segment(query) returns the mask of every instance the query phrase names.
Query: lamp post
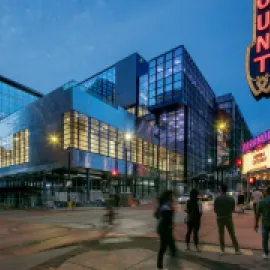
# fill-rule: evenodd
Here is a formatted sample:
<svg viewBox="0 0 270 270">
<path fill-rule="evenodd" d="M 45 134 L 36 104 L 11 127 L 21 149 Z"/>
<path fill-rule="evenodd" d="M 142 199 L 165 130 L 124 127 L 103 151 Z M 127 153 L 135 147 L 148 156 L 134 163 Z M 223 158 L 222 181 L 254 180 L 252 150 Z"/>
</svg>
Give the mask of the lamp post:
<svg viewBox="0 0 270 270">
<path fill-rule="evenodd" d="M 209 189 L 209 175 L 211 171 L 212 158 L 208 158 L 207 163 L 208 161 L 208 168 L 207 183 L 207 189 Z"/>
<path fill-rule="evenodd" d="M 67 150 L 68 150 L 68 181 L 70 185 L 71 179 L 71 150 L 69 146 Z M 70 196 L 71 190 L 71 186 L 69 186 L 68 189 L 68 198 L 67 198 L 70 203 Z"/>
<path fill-rule="evenodd" d="M 132 134 L 130 133 L 126 133 L 125 136 L 124 146 L 125 162 L 125 181 L 124 186 L 125 184 L 124 188 L 126 193 L 127 191 L 127 183 L 128 171 L 127 164 L 128 160 L 126 159 L 128 159 L 127 152 L 128 148 L 127 150 L 127 142 L 131 142 L 130 141 L 132 138 Z"/>
<path fill-rule="evenodd" d="M 54 133 L 53 133 L 48 136 L 48 141 L 50 145 L 55 146 L 60 144 L 60 139 L 58 135 Z M 70 184 L 71 178 L 71 150 L 70 145 L 67 149 L 68 153 L 68 181 Z M 71 189 L 69 185 L 68 190 L 68 196 L 67 200 L 70 201 L 70 195 Z"/>
</svg>

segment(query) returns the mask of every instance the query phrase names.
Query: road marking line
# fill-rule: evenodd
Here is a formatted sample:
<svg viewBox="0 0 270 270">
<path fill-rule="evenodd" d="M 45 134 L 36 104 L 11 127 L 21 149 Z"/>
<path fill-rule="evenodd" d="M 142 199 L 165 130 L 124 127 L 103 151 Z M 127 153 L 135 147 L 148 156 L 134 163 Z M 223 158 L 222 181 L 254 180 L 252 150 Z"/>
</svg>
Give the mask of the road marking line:
<svg viewBox="0 0 270 270">
<path fill-rule="evenodd" d="M 204 252 L 213 252 L 217 253 L 220 252 L 220 248 L 217 246 L 203 245 L 201 249 Z M 253 254 L 252 250 L 246 249 L 241 249 L 242 255 L 248 256 L 252 256 Z M 231 255 L 236 253 L 235 252 L 234 248 L 226 248 L 225 250 L 225 254 Z"/>
<path fill-rule="evenodd" d="M 123 237 L 127 235 L 125 234 L 121 234 L 112 232 L 105 235 L 107 236 L 104 237 Z"/>
<path fill-rule="evenodd" d="M 102 244 L 106 244 L 119 243 L 131 242 L 133 241 L 129 238 L 125 237 L 126 238 L 120 237 L 122 238 L 112 238 L 104 239 L 99 241 L 101 245 Z"/>
<path fill-rule="evenodd" d="M 202 252 L 218 253 L 220 252 L 220 248 L 219 246 L 205 245 L 201 245 L 200 248 Z M 241 249 L 242 255 L 247 256 L 252 256 L 254 255 L 252 250 L 248 249 Z M 235 252 L 234 248 L 226 248 L 225 250 L 225 254 L 223 255 L 234 255 L 235 253 Z M 185 249 L 183 248 L 179 248 L 183 251 L 185 251 Z"/>
</svg>

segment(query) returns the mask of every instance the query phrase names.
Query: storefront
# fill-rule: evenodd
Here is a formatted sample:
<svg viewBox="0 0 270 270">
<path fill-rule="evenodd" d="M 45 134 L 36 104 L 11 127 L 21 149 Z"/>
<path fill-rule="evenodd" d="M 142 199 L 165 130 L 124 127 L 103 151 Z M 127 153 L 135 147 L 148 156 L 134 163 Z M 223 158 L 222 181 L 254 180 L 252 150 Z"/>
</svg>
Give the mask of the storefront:
<svg viewBox="0 0 270 270">
<path fill-rule="evenodd" d="M 266 185 L 270 184 L 270 129 L 262 134 L 255 138 L 247 142 L 242 145 L 242 174 L 248 178 L 251 177 L 255 177 L 258 186 L 262 185 Z"/>
</svg>

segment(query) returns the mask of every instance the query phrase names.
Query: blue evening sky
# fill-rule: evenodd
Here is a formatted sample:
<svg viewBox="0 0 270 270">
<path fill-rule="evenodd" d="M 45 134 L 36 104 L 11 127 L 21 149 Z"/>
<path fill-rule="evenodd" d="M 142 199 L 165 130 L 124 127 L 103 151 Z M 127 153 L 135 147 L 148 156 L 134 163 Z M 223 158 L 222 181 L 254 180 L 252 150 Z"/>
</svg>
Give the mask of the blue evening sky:
<svg viewBox="0 0 270 270">
<path fill-rule="evenodd" d="M 138 52 L 147 59 L 179 45 L 184 44 L 213 89 L 216 94 L 233 93 L 252 131 L 255 135 L 269 128 L 270 100 L 266 99 L 256 102 L 250 92 L 246 81 L 244 64 L 247 45 L 252 42 L 252 0 L 104 0 L 0 0 L 0 74 L 10 78 L 44 93 L 51 91 L 71 79 L 80 80 L 86 78 L 134 52 Z"/>
</svg>

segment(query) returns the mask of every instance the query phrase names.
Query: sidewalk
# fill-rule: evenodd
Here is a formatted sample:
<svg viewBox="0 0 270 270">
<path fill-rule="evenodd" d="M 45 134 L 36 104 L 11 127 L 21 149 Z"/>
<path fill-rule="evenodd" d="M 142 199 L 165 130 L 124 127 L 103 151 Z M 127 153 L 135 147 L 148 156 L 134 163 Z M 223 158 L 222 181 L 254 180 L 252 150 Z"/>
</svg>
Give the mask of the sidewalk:
<svg viewBox="0 0 270 270">
<path fill-rule="evenodd" d="M 121 236 L 88 243 L 67 254 L 62 255 L 34 268 L 30 270 L 43 270 L 47 269 L 56 270 L 79 270 L 88 269 L 103 270 L 107 269 L 114 270 L 123 270 L 127 269 L 134 270 L 152 270 L 156 269 L 156 262 L 158 247 L 158 241 L 154 239 L 140 238 L 130 238 L 125 236 Z M 242 250 L 244 255 L 238 256 L 234 255 L 231 249 L 227 249 L 227 254 L 221 257 L 219 256 L 217 247 L 209 245 L 203 245 L 201 253 L 189 252 L 184 251 L 185 245 L 182 243 L 178 243 L 179 254 L 177 259 L 171 259 L 167 254 L 164 260 L 164 264 L 169 270 L 189 269 L 197 270 L 218 269 L 226 270 L 232 269 L 236 270 L 253 269 L 260 270 L 269 269 L 270 261 L 263 261 L 259 259 L 259 255 L 250 250 Z"/>
<path fill-rule="evenodd" d="M 233 218 L 235 227 L 236 235 L 239 242 L 240 247 L 242 248 L 256 250 L 262 250 L 262 245 L 261 234 L 255 232 L 254 227 L 254 216 L 250 214 L 234 214 Z M 219 245 L 219 238 L 217 228 L 216 217 L 212 214 L 207 216 L 206 215 L 202 217 L 200 232 L 200 242 L 206 244 L 210 244 Z M 186 224 L 181 223 L 175 225 L 175 238 L 179 241 L 184 241 L 186 232 Z M 228 234 L 227 230 L 225 230 L 225 242 L 227 246 L 231 246 L 231 240 Z M 145 235 L 148 237 L 156 238 L 157 236 L 156 232 L 152 232 Z"/>
</svg>

